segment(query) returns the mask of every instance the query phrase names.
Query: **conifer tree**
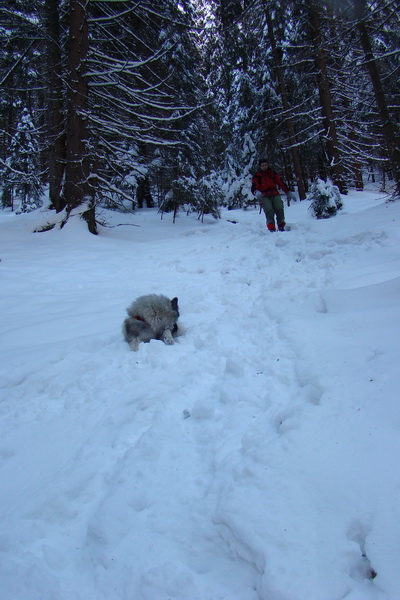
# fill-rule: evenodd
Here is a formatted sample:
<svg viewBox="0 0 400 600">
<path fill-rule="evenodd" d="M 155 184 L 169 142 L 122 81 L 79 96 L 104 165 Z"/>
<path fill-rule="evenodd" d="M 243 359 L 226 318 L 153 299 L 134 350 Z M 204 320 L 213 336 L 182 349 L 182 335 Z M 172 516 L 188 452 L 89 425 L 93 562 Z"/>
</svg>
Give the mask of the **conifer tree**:
<svg viewBox="0 0 400 600">
<path fill-rule="evenodd" d="M 62 183 L 65 170 L 65 118 L 64 111 L 65 105 L 64 98 L 62 44 L 61 27 L 61 0 L 44 0 L 44 24 L 47 43 L 45 52 L 47 104 L 46 109 L 46 129 L 48 166 L 49 196 L 51 205 L 59 213 L 65 206 L 65 199 L 61 197 Z"/>
<path fill-rule="evenodd" d="M 328 71 L 327 59 L 324 44 L 319 5 L 313 0 L 307 0 L 307 5 L 309 16 L 310 33 L 312 42 L 314 47 L 314 57 L 320 102 L 323 118 L 324 136 L 327 164 L 334 183 L 338 186 L 341 193 L 347 193 L 347 187 L 343 177 L 343 172 L 337 132 L 336 117 L 334 110 L 331 89 L 331 84 Z"/>
<path fill-rule="evenodd" d="M 82 207 L 81 216 L 87 221 L 89 231 L 97 235 L 93 190 L 90 180 L 90 169 L 91 155 L 89 149 L 89 139 L 88 116 L 89 107 L 88 88 L 87 57 L 89 46 L 88 17 L 87 13 L 89 0 L 71 0 L 69 21 L 68 68 L 69 83 L 67 90 L 67 114 L 66 147 L 65 151 L 66 163 L 64 188 L 62 193 L 67 210 L 67 216 L 76 208 Z"/>
<path fill-rule="evenodd" d="M 42 200 L 43 187 L 40 180 L 40 176 L 38 166 L 38 154 L 39 150 L 38 133 L 33 123 L 31 115 L 28 109 L 24 107 L 15 134 L 12 139 L 10 144 L 8 156 L 2 171 L 1 176 L 3 183 L 3 197 L 2 202 L 3 206 L 10 206 L 10 200 L 14 205 L 14 198 L 18 204 L 18 212 L 30 212 L 41 206 Z"/>
<path fill-rule="evenodd" d="M 275 32 L 276 24 L 272 16 L 272 12 L 266 0 L 264 0 L 264 10 L 267 27 L 268 36 L 271 47 L 274 63 L 278 90 L 281 97 L 282 105 L 284 113 L 284 123 L 287 131 L 290 148 L 295 174 L 298 191 L 300 200 L 305 199 L 306 195 L 304 181 L 304 177 L 299 153 L 297 145 L 297 139 L 295 127 L 285 81 L 284 72 L 285 71 L 282 58 L 283 51 L 278 45 Z"/>
<path fill-rule="evenodd" d="M 354 0 L 354 8 L 356 20 L 356 25 L 359 33 L 361 46 L 364 53 L 364 63 L 370 77 L 381 126 L 382 134 L 385 142 L 388 159 L 396 185 L 396 194 L 400 197 L 400 134 L 399 127 L 392 115 L 388 105 L 387 95 L 385 92 L 379 67 L 373 51 L 373 45 L 369 29 L 370 25 L 369 20 L 369 8 L 366 0 Z M 384 12 L 387 22 L 394 17 L 393 9 L 387 7 Z M 397 82 L 398 80 L 398 68 L 397 70 Z M 385 24 L 385 28 L 387 32 L 387 25 Z"/>
</svg>

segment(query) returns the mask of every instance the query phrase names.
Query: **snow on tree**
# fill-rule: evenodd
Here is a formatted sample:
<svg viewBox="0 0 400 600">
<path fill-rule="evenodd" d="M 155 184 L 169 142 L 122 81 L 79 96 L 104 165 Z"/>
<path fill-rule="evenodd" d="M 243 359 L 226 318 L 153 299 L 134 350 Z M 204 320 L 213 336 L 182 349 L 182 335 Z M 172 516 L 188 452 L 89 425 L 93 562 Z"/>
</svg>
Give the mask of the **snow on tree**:
<svg viewBox="0 0 400 600">
<path fill-rule="evenodd" d="M 41 197 L 44 190 L 39 177 L 38 158 L 39 147 L 37 131 L 33 123 L 31 114 L 27 108 L 23 108 L 17 129 L 12 139 L 9 148 L 8 155 L 4 164 L 1 175 L 3 183 L 2 205 L 14 207 L 14 198 L 18 203 L 18 213 L 30 212 L 38 208 L 42 205 Z"/>
<path fill-rule="evenodd" d="M 223 204 L 230 209 L 247 206 L 254 203 L 254 197 L 251 192 L 251 180 L 254 157 L 256 153 L 255 145 L 250 134 L 244 134 L 241 144 L 238 143 L 235 147 L 232 143 L 227 149 L 226 156 L 225 179 L 222 189 L 224 196 Z"/>
<path fill-rule="evenodd" d="M 333 185 L 332 181 L 328 179 L 325 183 L 322 179 L 318 179 L 311 187 L 309 197 L 311 201 L 310 209 L 312 213 L 317 219 L 328 218 L 333 216 L 343 207 L 343 203 L 341 197 L 339 189 L 336 185 Z"/>
</svg>

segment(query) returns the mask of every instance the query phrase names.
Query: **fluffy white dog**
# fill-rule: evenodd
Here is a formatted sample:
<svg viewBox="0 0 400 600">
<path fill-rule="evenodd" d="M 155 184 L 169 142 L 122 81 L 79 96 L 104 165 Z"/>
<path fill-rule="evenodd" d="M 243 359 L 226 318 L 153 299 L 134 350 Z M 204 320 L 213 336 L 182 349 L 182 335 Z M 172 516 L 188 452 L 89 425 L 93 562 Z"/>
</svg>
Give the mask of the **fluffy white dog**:
<svg viewBox="0 0 400 600">
<path fill-rule="evenodd" d="M 152 339 L 162 340 L 165 344 L 173 344 L 175 336 L 179 335 L 179 328 L 177 322 L 179 317 L 178 300 L 176 297 L 171 300 L 163 295 L 150 294 L 139 297 L 128 307 L 127 311 L 129 316 L 124 322 L 123 327 L 124 338 L 129 344 L 133 351 L 137 351 L 140 342 L 148 342 Z"/>
</svg>

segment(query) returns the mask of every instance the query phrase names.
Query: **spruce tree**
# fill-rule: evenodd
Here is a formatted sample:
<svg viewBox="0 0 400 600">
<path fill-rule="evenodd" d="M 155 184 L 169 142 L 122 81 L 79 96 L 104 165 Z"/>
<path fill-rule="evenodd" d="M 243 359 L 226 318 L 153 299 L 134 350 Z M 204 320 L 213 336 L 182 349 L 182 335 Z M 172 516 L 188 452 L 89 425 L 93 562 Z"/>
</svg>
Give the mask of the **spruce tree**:
<svg viewBox="0 0 400 600">
<path fill-rule="evenodd" d="M 11 141 L 7 158 L 1 176 L 3 183 L 3 189 L 2 202 L 3 206 L 10 206 L 10 199 L 13 205 L 16 199 L 18 205 L 17 212 L 30 212 L 38 208 L 42 205 L 42 199 L 43 187 L 40 180 L 38 156 L 39 152 L 38 133 L 33 123 L 31 115 L 28 109 L 23 108 L 16 132 Z"/>
</svg>

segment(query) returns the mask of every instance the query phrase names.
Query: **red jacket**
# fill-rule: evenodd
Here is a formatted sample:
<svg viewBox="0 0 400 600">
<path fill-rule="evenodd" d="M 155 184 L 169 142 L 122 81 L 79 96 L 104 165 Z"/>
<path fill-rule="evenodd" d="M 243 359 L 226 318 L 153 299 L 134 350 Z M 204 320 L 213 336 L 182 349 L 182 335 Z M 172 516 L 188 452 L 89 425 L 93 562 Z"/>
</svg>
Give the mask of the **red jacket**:
<svg viewBox="0 0 400 600">
<path fill-rule="evenodd" d="M 259 171 L 253 176 L 252 181 L 252 189 L 253 194 L 257 191 L 261 191 L 264 196 L 269 197 L 279 195 L 279 191 L 277 188 L 278 185 L 284 193 L 288 193 L 289 189 L 282 179 L 281 179 L 280 175 L 270 168 L 266 171 Z"/>
</svg>

